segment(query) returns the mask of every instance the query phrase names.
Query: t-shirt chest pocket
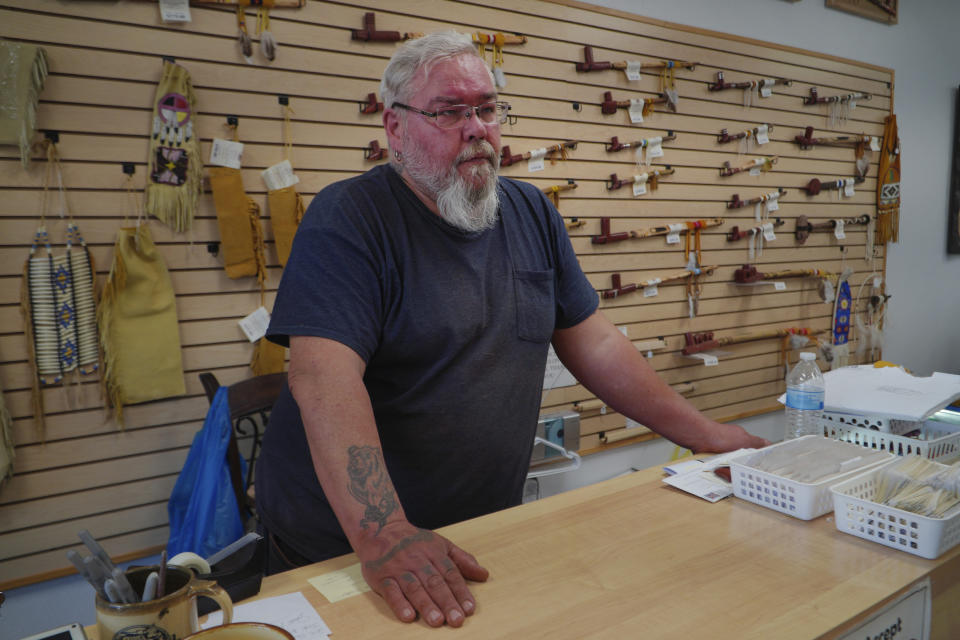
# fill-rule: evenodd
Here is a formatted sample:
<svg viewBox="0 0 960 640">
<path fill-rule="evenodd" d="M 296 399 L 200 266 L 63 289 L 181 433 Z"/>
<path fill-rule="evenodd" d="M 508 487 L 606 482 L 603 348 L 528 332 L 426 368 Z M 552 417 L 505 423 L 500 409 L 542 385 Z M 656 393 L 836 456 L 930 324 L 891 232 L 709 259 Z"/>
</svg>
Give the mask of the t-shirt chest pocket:
<svg viewBox="0 0 960 640">
<path fill-rule="evenodd" d="M 517 320 L 517 331 L 519 339 L 540 343 L 550 342 L 555 325 L 555 281 L 553 269 L 538 271 L 515 269 L 514 274 Z"/>
</svg>

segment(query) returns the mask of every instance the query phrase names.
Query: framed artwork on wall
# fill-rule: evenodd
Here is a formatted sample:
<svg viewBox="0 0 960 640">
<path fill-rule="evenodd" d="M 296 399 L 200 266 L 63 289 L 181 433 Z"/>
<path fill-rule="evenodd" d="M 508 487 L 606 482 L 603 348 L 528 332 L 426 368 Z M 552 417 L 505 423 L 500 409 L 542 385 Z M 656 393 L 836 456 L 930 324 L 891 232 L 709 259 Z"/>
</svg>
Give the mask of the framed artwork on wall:
<svg viewBox="0 0 960 640">
<path fill-rule="evenodd" d="M 948 236 L 947 251 L 951 254 L 960 254 L 960 86 L 954 94 L 955 120 L 953 135 L 953 148 L 950 191 L 948 201 Z"/>
<path fill-rule="evenodd" d="M 870 19 L 890 24 L 898 24 L 898 14 L 899 0 L 825 0 L 825 6 L 858 15 Z"/>
</svg>

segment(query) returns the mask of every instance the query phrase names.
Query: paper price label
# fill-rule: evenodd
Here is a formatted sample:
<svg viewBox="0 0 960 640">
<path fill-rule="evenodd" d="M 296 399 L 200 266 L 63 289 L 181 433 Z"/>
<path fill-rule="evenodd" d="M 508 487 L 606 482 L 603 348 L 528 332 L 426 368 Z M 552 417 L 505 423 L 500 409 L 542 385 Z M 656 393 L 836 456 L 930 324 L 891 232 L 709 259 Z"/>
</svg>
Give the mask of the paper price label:
<svg viewBox="0 0 960 640">
<path fill-rule="evenodd" d="M 664 153 L 661 141 L 656 143 L 652 144 L 647 147 L 647 156 L 648 160 L 654 158 L 659 158 L 664 156 Z"/>
<path fill-rule="evenodd" d="M 279 190 L 297 184 L 300 179 L 294 174 L 291 163 L 287 159 L 268 168 L 261 173 L 263 180 L 269 191 Z"/>
<path fill-rule="evenodd" d="M 650 297 L 654 297 L 658 295 L 658 288 L 656 284 L 652 284 L 644 287 L 642 294 L 644 298 Z"/>
<path fill-rule="evenodd" d="M 847 179 L 844 184 L 843 194 L 847 197 L 853 197 L 855 194 L 854 184 L 855 184 L 853 179 Z"/>
<path fill-rule="evenodd" d="M 779 291 L 785 291 L 786 289 L 786 283 L 782 281 L 776 281 L 772 284 L 774 285 L 774 290 Z"/>
<path fill-rule="evenodd" d="M 638 196 L 645 195 L 647 192 L 646 181 L 635 181 L 633 184 L 633 195 Z"/>
<path fill-rule="evenodd" d="M 702 353 L 704 354 L 698 354 L 703 360 L 705 366 L 717 366 L 719 363 L 719 359 L 714 355 Z"/>
<path fill-rule="evenodd" d="M 641 79 L 641 61 L 628 61 L 625 71 L 626 76 L 629 81 L 637 81 Z"/>
<path fill-rule="evenodd" d="M 191 22 L 191 17 L 189 5 L 189 0 L 159 0 L 159 4 L 162 21 L 166 23 L 178 23 Z"/>
<path fill-rule="evenodd" d="M 239 321 L 240 326 L 251 343 L 256 342 L 265 336 L 270 320 L 270 315 L 266 308 L 262 306 L 253 312 Z"/>
<path fill-rule="evenodd" d="M 666 237 L 666 244 L 676 244 L 680 242 L 680 232 L 686 227 L 682 225 L 669 225 L 670 230 Z"/>
<path fill-rule="evenodd" d="M 243 143 L 236 142 L 219 138 L 215 138 L 212 144 L 209 164 L 237 169 L 241 168 L 242 155 L 244 146 Z"/>
<path fill-rule="evenodd" d="M 761 167 L 757 166 L 758 167 L 754 167 L 750 168 L 749 173 L 750 176 L 760 176 L 762 172 L 762 171 Z"/>
<path fill-rule="evenodd" d="M 879 152 L 881 149 L 880 138 L 875 136 L 870 136 L 870 150 L 872 151 Z"/>
<path fill-rule="evenodd" d="M 776 240 L 773 223 L 767 223 L 762 225 L 763 235 L 764 239 L 768 242 L 771 242 Z"/>
<path fill-rule="evenodd" d="M 631 99 L 631 103 L 628 111 L 631 123 L 635 124 L 643 122 L 643 113 L 644 101 L 641 99 Z"/>
<path fill-rule="evenodd" d="M 761 145 L 769 143 L 768 130 L 768 125 L 764 124 L 765 125 L 761 125 L 757 128 L 757 132 L 755 136 L 755 140 L 758 145 Z"/>
<path fill-rule="evenodd" d="M 769 213 L 774 212 L 779 210 L 778 198 L 772 198 L 766 201 L 766 211 Z"/>
<path fill-rule="evenodd" d="M 856 99 L 852 98 L 848 101 L 848 107 L 849 111 L 851 111 L 855 110 L 856 106 Z"/>
<path fill-rule="evenodd" d="M 835 221 L 834 234 L 837 239 L 845 239 L 844 222 L 841 218 Z"/>
<path fill-rule="evenodd" d="M 545 169 L 544 157 L 531 157 L 528 161 L 528 172 L 534 172 L 541 171 Z"/>
<path fill-rule="evenodd" d="M 774 85 L 774 81 L 769 79 L 764 79 L 761 84 L 759 92 L 760 97 L 765 98 L 772 96 L 772 88 Z"/>
</svg>

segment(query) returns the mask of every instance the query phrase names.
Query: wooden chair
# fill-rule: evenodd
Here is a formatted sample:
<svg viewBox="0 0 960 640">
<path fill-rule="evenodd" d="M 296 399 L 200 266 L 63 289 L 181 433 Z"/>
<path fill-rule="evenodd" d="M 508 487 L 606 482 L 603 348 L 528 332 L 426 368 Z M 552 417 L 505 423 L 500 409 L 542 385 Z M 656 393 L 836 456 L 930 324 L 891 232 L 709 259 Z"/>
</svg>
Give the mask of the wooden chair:
<svg viewBox="0 0 960 640">
<path fill-rule="evenodd" d="M 246 523 L 252 518 L 257 519 L 251 488 L 253 484 L 255 462 L 260 446 L 262 431 L 266 426 L 269 418 L 269 412 L 286 383 L 286 372 L 259 376 L 243 380 L 228 387 L 228 405 L 233 428 L 227 452 L 227 459 L 233 488 L 242 520 Z M 213 373 L 207 372 L 198 374 L 208 399 L 212 403 L 215 394 L 221 385 Z M 246 482 L 242 478 L 238 437 L 252 437 L 251 448 L 247 463 L 247 471 Z"/>
</svg>

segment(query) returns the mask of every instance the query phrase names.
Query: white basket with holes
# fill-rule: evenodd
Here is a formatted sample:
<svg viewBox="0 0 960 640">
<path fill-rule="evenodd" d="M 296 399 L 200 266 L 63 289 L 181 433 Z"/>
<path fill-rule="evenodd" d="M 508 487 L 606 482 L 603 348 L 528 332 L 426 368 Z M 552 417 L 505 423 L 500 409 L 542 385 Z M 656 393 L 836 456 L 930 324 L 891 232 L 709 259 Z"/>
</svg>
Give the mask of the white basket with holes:
<svg viewBox="0 0 960 640">
<path fill-rule="evenodd" d="M 855 445 L 835 440 L 830 440 L 817 435 L 811 435 L 782 442 L 731 460 L 730 465 L 734 496 L 803 520 L 811 520 L 834 510 L 830 486 L 875 466 L 887 463 L 895 458 L 892 454 L 875 452 L 874 461 L 846 472 L 839 472 L 825 477 L 820 481 L 808 483 L 798 481 L 755 468 L 759 458 L 781 448 L 801 448 L 814 444 L 830 443 L 828 446 L 855 457 L 863 450 Z"/>
<path fill-rule="evenodd" d="M 880 469 L 876 468 L 831 486 L 835 523 L 838 531 L 849 534 L 929 559 L 935 559 L 960 542 L 960 508 L 954 508 L 943 518 L 928 517 L 873 502 L 879 480 Z"/>
<path fill-rule="evenodd" d="M 820 421 L 825 436 L 872 449 L 889 452 L 898 456 L 918 455 L 929 460 L 940 462 L 951 462 L 960 458 L 960 425 L 933 420 L 928 420 L 918 423 L 909 423 L 912 430 L 918 430 L 916 436 L 901 435 L 890 431 L 904 430 L 903 426 L 894 423 L 908 424 L 903 421 L 891 420 L 878 416 L 871 416 L 831 412 L 822 412 Z"/>
</svg>

